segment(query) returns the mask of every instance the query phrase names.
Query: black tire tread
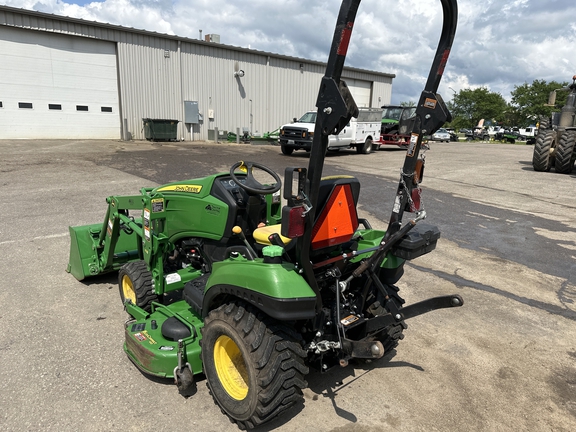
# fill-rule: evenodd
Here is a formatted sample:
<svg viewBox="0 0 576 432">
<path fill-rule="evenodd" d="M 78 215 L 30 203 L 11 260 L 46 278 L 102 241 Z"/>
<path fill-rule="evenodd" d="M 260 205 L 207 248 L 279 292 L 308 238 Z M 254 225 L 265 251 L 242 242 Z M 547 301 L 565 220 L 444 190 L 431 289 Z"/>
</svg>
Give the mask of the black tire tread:
<svg viewBox="0 0 576 432">
<path fill-rule="evenodd" d="M 151 309 L 151 303 L 158 300 L 158 296 L 155 294 L 152 282 L 152 275 L 148 269 L 146 263 L 141 260 L 137 261 L 133 261 L 126 264 L 120 269 L 118 279 L 120 292 L 122 298 L 122 280 L 124 275 L 128 276 L 132 282 L 136 295 L 136 305 L 149 312 Z"/>
<path fill-rule="evenodd" d="M 372 139 L 368 138 L 367 138 L 365 142 L 361 144 L 356 146 L 357 153 L 362 154 L 369 154 L 372 152 L 373 148 L 373 143 Z"/>
<path fill-rule="evenodd" d="M 550 151 L 553 145 L 554 137 L 554 131 L 550 130 L 540 131 L 537 137 L 534 148 L 532 164 L 535 171 L 541 172 L 550 171 L 552 164 L 551 155 Z"/>
<path fill-rule="evenodd" d="M 574 166 L 574 152 L 576 141 L 576 131 L 565 131 L 560 138 L 556 152 L 555 169 L 557 173 L 570 174 Z"/>
<path fill-rule="evenodd" d="M 256 408 L 249 419 L 241 421 L 230 416 L 221 405 L 224 412 L 242 429 L 251 429 L 271 420 L 290 407 L 303 399 L 301 390 L 307 386 L 304 376 L 308 373 L 308 368 L 305 364 L 307 353 L 301 346 L 301 336 L 289 327 L 277 322 L 256 309 L 246 305 L 240 301 L 235 301 L 221 306 L 210 313 L 205 319 L 203 331 L 215 320 L 221 320 L 231 325 L 249 348 L 251 359 L 244 359 L 253 363 L 257 371 L 258 395 L 258 402 Z M 220 405 L 210 386 L 210 380 L 208 376 L 207 385 L 216 403 Z M 202 352 L 203 359 L 210 354 L 206 351 L 208 347 L 203 347 Z"/>
</svg>

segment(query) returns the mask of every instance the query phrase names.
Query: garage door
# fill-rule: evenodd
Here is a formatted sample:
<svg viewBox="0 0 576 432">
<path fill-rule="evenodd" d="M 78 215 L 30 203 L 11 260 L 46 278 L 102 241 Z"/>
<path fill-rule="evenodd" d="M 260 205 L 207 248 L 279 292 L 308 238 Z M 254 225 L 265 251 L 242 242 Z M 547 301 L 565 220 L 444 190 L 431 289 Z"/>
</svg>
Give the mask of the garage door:
<svg viewBox="0 0 576 432">
<path fill-rule="evenodd" d="M 370 107 L 372 83 L 368 81 L 346 78 L 344 79 L 349 88 L 356 103 L 358 107 Z"/>
<path fill-rule="evenodd" d="M 109 42 L 36 31 L 0 26 L 0 139 L 16 139 L 20 138 L 35 139 L 120 139 L 120 117 L 118 111 L 118 95 L 115 44 Z"/>
</svg>

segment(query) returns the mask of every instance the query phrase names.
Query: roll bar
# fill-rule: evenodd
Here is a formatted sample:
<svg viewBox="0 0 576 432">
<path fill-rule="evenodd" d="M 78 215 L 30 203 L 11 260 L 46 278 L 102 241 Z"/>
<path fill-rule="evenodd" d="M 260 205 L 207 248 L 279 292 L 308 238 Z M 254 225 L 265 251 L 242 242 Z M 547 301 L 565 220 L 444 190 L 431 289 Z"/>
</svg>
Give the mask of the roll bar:
<svg viewBox="0 0 576 432">
<path fill-rule="evenodd" d="M 316 291 L 313 273 L 309 258 L 311 231 L 315 218 L 319 187 L 330 134 L 338 134 L 348 123 L 351 117 L 358 117 L 358 108 L 345 82 L 341 80 L 341 76 L 358 8 L 361 0 L 343 0 L 337 20 L 325 74 L 322 79 L 316 105 L 318 110 L 307 176 L 307 192 L 312 209 L 306 213 L 306 232 L 299 240 L 300 260 L 307 279 Z M 400 228 L 403 213 L 409 201 L 410 195 L 415 184 L 415 170 L 423 135 L 432 134 L 446 122 L 451 120 L 451 116 L 437 91 L 449 56 L 457 26 L 457 0 L 440 0 L 443 8 L 443 25 L 439 43 L 428 77 L 425 87 L 420 97 L 416 110 L 416 120 L 403 168 L 396 198 L 385 240 Z"/>
</svg>

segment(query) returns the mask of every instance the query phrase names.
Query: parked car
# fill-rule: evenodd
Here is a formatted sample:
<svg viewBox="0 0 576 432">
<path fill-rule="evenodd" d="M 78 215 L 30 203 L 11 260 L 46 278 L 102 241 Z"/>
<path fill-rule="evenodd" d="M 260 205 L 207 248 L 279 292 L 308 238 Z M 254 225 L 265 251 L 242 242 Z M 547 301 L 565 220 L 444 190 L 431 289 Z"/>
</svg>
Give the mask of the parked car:
<svg viewBox="0 0 576 432">
<path fill-rule="evenodd" d="M 450 142 L 451 138 L 450 133 L 444 128 L 440 128 L 432 135 L 431 139 L 434 141 L 446 142 Z"/>
</svg>

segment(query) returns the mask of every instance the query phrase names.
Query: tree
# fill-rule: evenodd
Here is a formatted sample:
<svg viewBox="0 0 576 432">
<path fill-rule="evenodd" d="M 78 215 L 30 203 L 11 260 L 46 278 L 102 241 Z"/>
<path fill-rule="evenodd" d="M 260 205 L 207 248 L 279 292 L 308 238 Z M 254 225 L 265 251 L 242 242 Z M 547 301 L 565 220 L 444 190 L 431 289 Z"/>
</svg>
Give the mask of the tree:
<svg viewBox="0 0 576 432">
<path fill-rule="evenodd" d="M 553 111 L 556 111 L 566 103 L 567 92 L 557 92 L 556 107 L 546 106 L 550 92 L 557 89 L 567 86 L 568 82 L 560 83 L 553 81 L 548 83 L 544 80 L 534 80 L 532 84 L 525 83 L 521 85 L 515 85 L 514 89 L 511 93 L 511 106 L 518 114 L 518 126 L 528 126 L 529 124 L 536 123 L 540 117 L 549 117 Z"/>
<path fill-rule="evenodd" d="M 508 104 L 500 93 L 491 92 L 485 87 L 481 87 L 476 89 L 463 89 L 454 95 L 453 100 L 448 103 L 448 107 L 453 116 L 453 120 L 450 125 L 455 128 L 472 128 L 477 125 L 478 121 L 482 119 L 489 121 L 493 119 L 500 121 L 508 110 Z"/>
<path fill-rule="evenodd" d="M 405 107 L 415 107 L 416 105 L 416 103 L 412 101 L 405 101 L 400 103 L 400 106 Z"/>
</svg>

